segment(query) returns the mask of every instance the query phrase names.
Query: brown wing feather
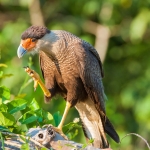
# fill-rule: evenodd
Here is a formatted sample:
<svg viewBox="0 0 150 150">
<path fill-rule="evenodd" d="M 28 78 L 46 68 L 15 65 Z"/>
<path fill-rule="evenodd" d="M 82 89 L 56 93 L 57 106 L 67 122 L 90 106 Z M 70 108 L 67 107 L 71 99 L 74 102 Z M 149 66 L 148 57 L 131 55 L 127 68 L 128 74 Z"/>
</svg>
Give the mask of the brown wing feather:
<svg viewBox="0 0 150 150">
<path fill-rule="evenodd" d="M 100 115 L 100 117 L 102 120 L 103 127 L 104 129 L 100 129 L 102 130 L 101 133 L 104 139 L 105 139 L 105 137 L 104 130 L 105 128 L 105 132 L 106 132 L 117 142 L 119 141 L 119 137 L 112 125 L 106 116 L 105 113 L 104 89 L 103 87 L 102 78 L 103 74 L 101 69 L 102 67 L 102 65 L 99 57 L 97 52 L 94 52 L 97 50 L 91 48 L 91 44 L 90 46 L 86 43 L 87 44 L 81 43 L 77 44 L 79 45 L 76 44 L 76 48 L 77 50 L 75 52 L 77 59 L 79 63 L 78 68 L 80 73 L 80 77 L 88 94 L 88 95 L 92 101 L 93 101 L 96 108 Z"/>
<path fill-rule="evenodd" d="M 91 48 L 90 46 L 89 51 L 92 52 L 97 59 L 99 63 L 101 76 L 104 77 L 104 73 L 101 60 L 99 55 L 97 51 L 92 47 Z"/>
<path fill-rule="evenodd" d="M 51 93 L 51 97 L 46 97 L 45 95 L 45 101 L 46 103 L 49 102 L 50 98 L 55 94 L 55 87 L 56 85 L 55 78 L 54 74 L 55 66 L 51 59 L 42 51 L 40 51 L 39 56 L 39 61 L 42 74 L 45 82 L 45 87 L 46 85 L 47 89 L 49 89 Z"/>
<path fill-rule="evenodd" d="M 81 78 L 85 88 L 89 96 L 97 106 L 98 111 L 103 111 L 103 113 L 105 113 L 105 109 L 104 94 L 102 79 L 102 72 L 101 68 L 102 68 L 101 64 L 100 59 L 94 50 L 92 50 L 91 45 L 86 44 L 88 43 L 84 43 L 80 42 L 82 43 L 75 43 L 75 48 L 74 53 L 75 51 L 76 58 L 79 64 L 78 67 L 77 65 L 80 74 L 80 78 Z"/>
</svg>

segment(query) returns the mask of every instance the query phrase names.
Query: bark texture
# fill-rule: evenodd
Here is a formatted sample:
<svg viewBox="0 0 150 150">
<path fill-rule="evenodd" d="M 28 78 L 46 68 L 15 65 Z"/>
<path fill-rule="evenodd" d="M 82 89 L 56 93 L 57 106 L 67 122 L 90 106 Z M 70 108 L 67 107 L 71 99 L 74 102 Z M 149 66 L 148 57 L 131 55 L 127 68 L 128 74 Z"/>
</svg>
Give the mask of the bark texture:
<svg viewBox="0 0 150 150">
<path fill-rule="evenodd" d="M 49 149 L 51 148 L 55 150 L 78 150 L 82 148 L 83 148 L 82 150 L 101 150 L 99 149 L 89 145 L 88 146 L 84 148 L 83 147 L 83 144 L 77 143 L 73 141 L 69 141 L 65 140 L 62 136 L 53 130 L 53 126 L 51 125 L 49 125 L 49 126 L 41 128 L 32 128 L 27 132 L 26 139 L 24 142 L 23 137 L 21 138 L 20 139 L 21 135 L 19 135 L 11 133 L 6 132 L 2 132 L 3 135 L 8 136 L 9 136 L 9 138 L 7 137 L 4 141 L 4 146 L 5 150 L 20 150 L 22 145 L 26 143 L 29 145 L 29 149 L 31 150 L 35 150 L 39 149 L 40 150 L 42 148 Z M 0 141 L 0 149 L 4 149 L 2 147 L 2 141 Z"/>
</svg>

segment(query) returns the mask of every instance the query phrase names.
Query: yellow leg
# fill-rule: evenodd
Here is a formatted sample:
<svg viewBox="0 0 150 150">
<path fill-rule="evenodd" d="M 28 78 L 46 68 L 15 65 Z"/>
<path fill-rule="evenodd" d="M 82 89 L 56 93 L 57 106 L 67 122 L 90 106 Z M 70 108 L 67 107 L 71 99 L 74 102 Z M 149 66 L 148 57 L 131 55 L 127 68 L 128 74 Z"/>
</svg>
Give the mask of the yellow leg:
<svg viewBox="0 0 150 150">
<path fill-rule="evenodd" d="M 41 88 L 44 93 L 45 96 L 50 97 L 51 95 L 51 94 L 47 88 L 46 88 L 44 84 L 40 78 L 41 77 L 37 74 L 39 73 L 36 73 L 33 69 L 32 71 L 29 67 L 25 67 L 25 71 L 29 74 L 28 75 L 32 77 L 34 81 L 34 89 L 35 91 L 38 85 L 39 84 Z"/>
<path fill-rule="evenodd" d="M 63 125 L 68 113 L 71 106 L 72 105 L 68 102 L 66 102 L 66 105 L 64 113 L 60 123 L 58 126 L 59 127 L 53 127 L 54 130 L 59 133 L 66 139 L 68 139 L 65 135 L 62 130 Z"/>
<path fill-rule="evenodd" d="M 40 76 L 35 71 L 30 69 L 29 67 L 25 67 L 25 71 L 29 74 L 28 75 L 32 77 L 34 81 L 34 89 L 35 91 L 38 85 L 39 84 L 44 93 L 45 96 L 50 97 L 51 95 L 51 94 L 47 88 L 46 88 L 44 84 L 40 78 Z M 67 116 L 69 110 L 71 106 L 72 105 L 68 102 L 66 102 L 66 105 L 64 113 L 60 123 L 58 126 L 59 127 L 53 127 L 54 130 L 59 133 L 66 139 L 68 139 L 62 131 L 62 128 L 65 120 Z"/>
<path fill-rule="evenodd" d="M 60 123 L 58 126 L 59 129 L 62 130 L 63 125 L 68 113 L 71 106 L 72 105 L 68 102 L 66 102 L 66 105 L 64 113 Z"/>
</svg>

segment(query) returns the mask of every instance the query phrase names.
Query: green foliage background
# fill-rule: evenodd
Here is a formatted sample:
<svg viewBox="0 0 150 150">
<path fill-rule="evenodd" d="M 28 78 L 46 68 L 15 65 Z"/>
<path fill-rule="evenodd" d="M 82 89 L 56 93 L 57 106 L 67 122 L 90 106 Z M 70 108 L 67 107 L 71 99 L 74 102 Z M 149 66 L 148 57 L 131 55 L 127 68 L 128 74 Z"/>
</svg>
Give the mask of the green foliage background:
<svg viewBox="0 0 150 150">
<path fill-rule="evenodd" d="M 87 19 L 109 27 L 111 32 L 111 36 L 107 53 L 104 65 L 105 77 L 103 80 L 106 94 L 108 98 L 106 105 L 107 114 L 118 132 L 121 138 L 126 134 L 130 132 L 134 132 L 141 135 L 150 142 L 150 92 L 150 58 L 150 41 L 150 0 L 81 0 L 40 0 L 41 8 L 46 26 L 50 29 L 61 29 L 69 31 L 94 45 L 95 37 L 83 29 L 82 25 Z M 25 29 L 31 25 L 30 20 L 30 16 L 28 8 L 28 1 L 24 0 L 1 0 L 0 5 L 0 64 L 6 64 L 7 66 L 1 65 L 0 70 L 0 86 L 5 86 L 10 89 L 10 99 L 13 100 L 16 96 L 21 94 L 23 98 L 30 102 L 35 98 L 40 106 L 46 111 L 48 111 L 53 114 L 59 111 L 62 116 L 65 105 L 65 102 L 60 98 L 56 98 L 51 101 L 49 105 L 45 105 L 43 101 L 43 94 L 40 88 L 37 88 L 35 93 L 33 89 L 33 83 L 26 75 L 23 66 L 31 65 L 33 69 L 40 73 L 39 64 L 37 55 L 33 56 L 26 55 L 23 59 L 18 59 L 16 53 L 20 40 L 20 35 Z M 132 150 L 134 149 L 139 150 L 146 150 L 145 144 L 136 137 L 128 137 L 121 143 L 121 149 Z M 69 113 L 66 123 L 70 122 L 79 115 L 73 107 Z M 84 143 L 85 141 L 81 128 L 78 135 L 75 139 L 75 141 Z M 119 146 L 111 140 L 110 139 L 111 146 L 116 150 Z"/>
</svg>

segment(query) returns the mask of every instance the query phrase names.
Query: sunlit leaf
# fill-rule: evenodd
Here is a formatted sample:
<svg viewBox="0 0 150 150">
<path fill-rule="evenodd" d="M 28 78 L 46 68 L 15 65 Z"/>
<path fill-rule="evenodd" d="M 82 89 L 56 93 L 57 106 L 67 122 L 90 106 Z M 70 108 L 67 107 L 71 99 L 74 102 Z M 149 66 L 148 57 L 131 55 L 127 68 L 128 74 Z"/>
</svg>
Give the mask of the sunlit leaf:
<svg viewBox="0 0 150 150">
<path fill-rule="evenodd" d="M 3 112 L 7 112 L 7 111 L 8 108 L 6 104 L 0 104 L 0 111 Z"/>
<path fill-rule="evenodd" d="M 7 65 L 5 64 L 0 63 L 0 67 L 7 67 Z"/>
<path fill-rule="evenodd" d="M 15 119 L 11 114 L 4 112 L 0 112 L 0 125 L 3 126 L 10 126 L 14 125 L 15 121 Z"/>
<path fill-rule="evenodd" d="M 77 124 L 78 123 L 71 122 L 67 124 L 68 125 L 63 126 L 63 130 L 65 134 L 66 133 L 74 129 L 78 128 L 82 128 L 82 126 Z"/>
<path fill-rule="evenodd" d="M 10 98 L 10 90 L 4 86 L 0 86 L 0 97 L 2 97 L 2 99 L 5 99 L 3 100 L 8 99 Z"/>
<path fill-rule="evenodd" d="M 28 106 L 30 109 L 34 111 L 40 109 L 40 107 L 36 100 L 35 99 L 34 97 L 33 99 L 29 105 Z"/>
<path fill-rule="evenodd" d="M 0 78 L 4 78 L 13 76 L 13 74 L 2 74 L 4 75 L 0 75 Z"/>
<path fill-rule="evenodd" d="M 36 112 L 29 111 L 27 112 L 20 117 L 18 121 L 22 123 L 23 124 L 28 124 L 38 120 L 39 117 L 34 113 Z"/>
<path fill-rule="evenodd" d="M 41 109 L 39 109 L 35 111 L 33 110 L 35 112 L 36 116 L 38 116 L 37 122 L 38 121 L 39 123 L 43 122 L 43 112 L 42 114 L 43 110 Z"/>
<path fill-rule="evenodd" d="M 27 141 L 26 137 L 23 135 L 18 136 L 21 138 L 19 139 L 22 139 L 25 143 Z"/>
<path fill-rule="evenodd" d="M 3 71 L 0 71 L 0 77 L 1 79 L 3 75 Z"/>
<path fill-rule="evenodd" d="M 43 147 L 42 146 L 41 150 L 47 150 L 47 148 Z M 51 149 L 50 148 L 50 150 L 51 150 Z"/>
<path fill-rule="evenodd" d="M 87 144 L 83 144 L 82 147 L 83 150 L 85 148 L 89 145 Z"/>
<path fill-rule="evenodd" d="M 75 129 L 75 131 L 70 131 L 67 135 L 67 137 L 71 140 L 77 136 L 78 134 L 78 129 Z"/>
<path fill-rule="evenodd" d="M 23 144 L 22 144 L 20 149 L 23 150 L 30 150 L 29 144 L 27 143 Z"/>
<path fill-rule="evenodd" d="M 53 126 L 55 122 L 53 117 L 50 113 L 43 110 L 42 112 L 44 121 L 44 124 L 53 124 Z"/>
<path fill-rule="evenodd" d="M 146 30 L 148 24 L 150 20 L 149 17 L 145 17 L 150 15 L 150 11 L 146 8 L 144 9 L 142 9 L 139 13 L 133 20 L 131 24 L 130 30 L 130 34 L 131 40 L 140 40 L 143 36 Z"/>
<path fill-rule="evenodd" d="M 27 105 L 27 101 L 23 99 L 17 99 L 15 100 L 14 100 L 7 104 L 9 111 L 10 114 L 12 114 L 18 111 L 25 109 Z"/>
</svg>

